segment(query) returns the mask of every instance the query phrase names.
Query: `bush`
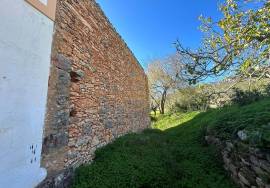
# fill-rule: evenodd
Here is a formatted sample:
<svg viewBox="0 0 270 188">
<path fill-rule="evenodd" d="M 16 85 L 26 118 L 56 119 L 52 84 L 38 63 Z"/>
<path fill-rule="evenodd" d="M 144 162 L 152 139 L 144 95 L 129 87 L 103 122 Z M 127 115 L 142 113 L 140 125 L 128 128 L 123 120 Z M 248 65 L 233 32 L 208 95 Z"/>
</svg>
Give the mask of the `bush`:
<svg viewBox="0 0 270 188">
<path fill-rule="evenodd" d="M 247 105 L 257 101 L 263 98 L 264 97 L 262 93 L 257 90 L 248 91 L 244 91 L 237 88 L 235 90 L 234 88 L 234 93 L 232 97 L 232 102 L 233 104 L 237 104 L 241 106 Z"/>
<path fill-rule="evenodd" d="M 265 95 L 269 97 L 270 97 L 270 84 L 269 84 L 265 87 L 264 91 Z"/>
<path fill-rule="evenodd" d="M 209 107 L 207 102 L 203 100 L 198 101 L 192 100 L 191 101 L 185 102 L 179 103 L 181 102 L 177 102 L 171 107 L 171 111 L 174 112 L 183 112 L 200 111 L 204 111 L 208 109 L 208 107 Z"/>
</svg>

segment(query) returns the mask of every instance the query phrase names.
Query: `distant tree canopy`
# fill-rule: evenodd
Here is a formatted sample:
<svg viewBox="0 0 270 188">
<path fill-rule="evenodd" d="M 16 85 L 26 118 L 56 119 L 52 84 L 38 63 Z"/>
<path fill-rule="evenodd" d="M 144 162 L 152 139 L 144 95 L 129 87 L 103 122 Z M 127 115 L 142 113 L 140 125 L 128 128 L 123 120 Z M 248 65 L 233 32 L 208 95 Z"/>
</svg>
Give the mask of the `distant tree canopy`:
<svg viewBox="0 0 270 188">
<path fill-rule="evenodd" d="M 184 61 L 186 69 L 185 75 L 190 84 L 195 84 L 200 81 L 204 80 L 210 76 L 221 76 L 230 72 L 237 74 L 244 77 L 249 77 L 253 76 L 262 77 L 270 77 L 269 68 L 270 48 L 270 0 L 226 0 L 226 2 L 220 6 L 220 10 L 223 14 L 223 18 L 215 23 L 211 18 L 199 17 L 202 22 L 201 29 L 204 33 L 204 39 L 200 48 L 193 50 L 185 48 L 178 40 L 176 44 L 177 52 L 188 61 Z"/>
</svg>

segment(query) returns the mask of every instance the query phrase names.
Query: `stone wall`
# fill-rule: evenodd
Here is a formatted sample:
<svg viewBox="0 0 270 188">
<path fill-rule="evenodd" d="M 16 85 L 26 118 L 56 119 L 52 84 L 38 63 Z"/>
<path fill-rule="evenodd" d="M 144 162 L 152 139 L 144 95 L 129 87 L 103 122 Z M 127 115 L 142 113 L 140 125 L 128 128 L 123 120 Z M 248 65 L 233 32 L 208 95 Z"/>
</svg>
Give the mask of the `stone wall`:
<svg viewBox="0 0 270 188">
<path fill-rule="evenodd" d="M 148 116 L 149 110 L 148 91 L 147 78 L 142 68 L 128 47 L 115 30 L 94 0 L 57 0 L 57 7 L 55 25 L 55 30 L 52 53 L 51 74 L 50 73 L 46 123 L 43 144 L 42 158 L 43 156 L 42 164 L 48 171 L 49 177 L 42 186 L 49 185 L 64 187 L 63 181 L 71 169 L 92 160 L 94 151 L 99 147 L 103 146 L 110 142 L 114 139 L 129 132 L 141 131 L 150 125 L 150 121 Z"/>
<path fill-rule="evenodd" d="M 216 145 L 221 152 L 224 164 L 224 168 L 228 171 L 233 181 L 241 187 L 244 188 L 270 188 L 270 156 L 269 149 L 265 150 L 259 148 L 255 148 L 247 145 L 237 140 L 233 142 L 229 141 L 223 141 L 213 136 L 206 136 L 206 141 L 210 144 Z"/>
</svg>

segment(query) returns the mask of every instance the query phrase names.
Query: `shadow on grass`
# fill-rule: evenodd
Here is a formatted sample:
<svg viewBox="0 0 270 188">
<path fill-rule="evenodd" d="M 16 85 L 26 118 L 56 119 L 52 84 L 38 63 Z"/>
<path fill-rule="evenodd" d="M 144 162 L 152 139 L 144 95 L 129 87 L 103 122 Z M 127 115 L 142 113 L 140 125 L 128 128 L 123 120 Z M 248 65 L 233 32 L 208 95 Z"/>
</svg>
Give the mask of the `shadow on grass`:
<svg viewBox="0 0 270 188">
<path fill-rule="evenodd" d="M 116 188 L 180 188 L 231 188 L 235 186 L 227 175 L 222 166 L 222 160 L 218 157 L 217 152 L 214 147 L 205 145 L 203 140 L 206 127 L 225 126 L 230 127 L 221 131 L 230 134 L 233 132 L 232 128 L 238 125 L 248 125 L 258 122 L 262 124 L 266 122 L 270 122 L 270 101 L 269 99 L 244 107 L 239 107 L 233 106 L 197 114 L 192 119 L 177 126 L 163 131 L 156 129 L 150 129 L 138 134 L 129 134 L 117 139 L 112 143 L 96 151 L 96 158 L 92 164 L 82 166 L 77 169 L 72 188 L 105 188 L 109 187 Z"/>
</svg>

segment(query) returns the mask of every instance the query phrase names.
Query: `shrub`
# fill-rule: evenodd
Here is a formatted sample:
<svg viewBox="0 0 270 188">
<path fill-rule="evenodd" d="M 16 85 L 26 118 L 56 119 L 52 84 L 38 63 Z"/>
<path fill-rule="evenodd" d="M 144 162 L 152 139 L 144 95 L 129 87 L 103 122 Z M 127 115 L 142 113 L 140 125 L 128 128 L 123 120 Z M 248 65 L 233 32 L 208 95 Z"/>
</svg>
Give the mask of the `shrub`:
<svg viewBox="0 0 270 188">
<path fill-rule="evenodd" d="M 171 111 L 174 112 L 184 112 L 199 111 L 203 111 L 207 110 L 209 106 L 206 100 L 201 100 L 197 101 L 195 100 L 191 100 L 187 102 L 177 102 L 171 107 Z"/>
<path fill-rule="evenodd" d="M 259 100 L 263 98 L 263 94 L 257 90 L 248 91 L 244 91 L 237 88 L 235 88 L 234 91 L 234 93 L 232 97 L 232 102 L 233 104 L 237 104 L 241 106 L 250 104 Z"/>
<path fill-rule="evenodd" d="M 269 97 L 270 97 L 270 84 L 269 84 L 265 87 L 264 91 L 265 95 Z"/>
</svg>

